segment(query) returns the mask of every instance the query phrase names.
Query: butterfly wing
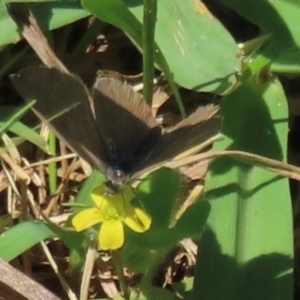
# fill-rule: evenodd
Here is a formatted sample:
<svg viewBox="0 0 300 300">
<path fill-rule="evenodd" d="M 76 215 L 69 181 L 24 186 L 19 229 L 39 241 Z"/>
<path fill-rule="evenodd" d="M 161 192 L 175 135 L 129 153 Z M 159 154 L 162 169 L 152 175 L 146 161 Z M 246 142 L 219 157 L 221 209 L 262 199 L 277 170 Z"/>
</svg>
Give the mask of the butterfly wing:
<svg viewBox="0 0 300 300">
<path fill-rule="evenodd" d="M 134 170 L 135 173 L 133 177 L 141 176 L 144 172 L 149 172 L 153 167 L 170 160 L 181 153 L 194 147 L 204 142 L 215 135 L 219 132 L 220 122 L 219 118 L 213 116 L 218 112 L 218 107 L 214 106 L 209 106 L 205 108 L 199 109 L 187 118 L 179 123 L 168 132 L 164 134 L 159 143 L 158 142 L 147 159 Z"/>
<path fill-rule="evenodd" d="M 102 172 L 106 172 L 106 166 L 109 162 L 103 142 L 97 128 L 91 106 L 92 102 L 88 92 L 85 86 L 80 79 L 73 75 L 65 74 L 57 70 L 43 67 L 31 67 L 20 71 L 20 72 L 11 76 L 12 83 L 20 95 L 25 99 L 36 99 L 37 101 L 33 109 L 34 113 L 53 130 L 58 137 L 64 141 L 71 150 L 75 152 L 93 166 Z"/>
<path fill-rule="evenodd" d="M 93 93 L 94 105 L 97 127 L 108 149 L 109 155 L 114 167 L 120 168 L 121 170 L 129 175 L 134 167 L 144 160 L 149 154 L 154 146 L 161 138 L 161 131 L 157 124 L 155 119 L 152 115 L 150 107 L 146 103 L 139 94 L 134 91 L 128 84 L 113 78 L 98 78 L 94 85 Z"/>
</svg>

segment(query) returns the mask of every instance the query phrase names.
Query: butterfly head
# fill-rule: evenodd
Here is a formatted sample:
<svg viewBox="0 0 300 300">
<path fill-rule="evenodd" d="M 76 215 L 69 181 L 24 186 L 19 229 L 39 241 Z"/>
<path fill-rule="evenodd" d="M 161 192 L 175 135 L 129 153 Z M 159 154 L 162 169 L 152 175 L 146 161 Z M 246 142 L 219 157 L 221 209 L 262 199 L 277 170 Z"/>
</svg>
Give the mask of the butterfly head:
<svg viewBox="0 0 300 300">
<path fill-rule="evenodd" d="M 129 177 L 126 173 L 117 167 L 108 167 L 106 174 L 106 176 L 108 180 L 106 184 L 107 189 L 109 193 L 113 194 L 119 192 L 120 190 L 125 184 L 128 181 Z"/>
</svg>

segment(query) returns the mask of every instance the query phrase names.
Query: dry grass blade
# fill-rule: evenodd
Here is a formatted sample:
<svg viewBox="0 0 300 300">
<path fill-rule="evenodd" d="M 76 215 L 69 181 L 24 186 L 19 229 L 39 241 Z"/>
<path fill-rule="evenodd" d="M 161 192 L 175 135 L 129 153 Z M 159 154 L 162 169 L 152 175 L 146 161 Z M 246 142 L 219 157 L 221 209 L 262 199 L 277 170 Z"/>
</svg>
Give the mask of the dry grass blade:
<svg viewBox="0 0 300 300">
<path fill-rule="evenodd" d="M 78 299 L 74 292 L 73 292 L 68 284 L 62 275 L 59 269 L 57 264 L 54 259 L 48 248 L 44 242 L 41 242 L 42 247 L 47 258 L 55 273 L 59 279 L 61 283 L 68 295 L 69 299 L 70 300 L 78 300 Z M 45 299 L 47 298 L 42 298 Z"/>
<path fill-rule="evenodd" d="M 172 167 L 177 168 L 185 165 L 190 164 L 204 160 L 217 158 L 220 157 L 230 157 L 248 163 L 261 167 L 274 172 L 284 177 L 286 177 L 300 181 L 300 168 L 290 164 L 284 163 L 280 161 L 255 154 L 243 151 L 212 151 L 195 155 L 182 159 L 172 162 Z"/>
<path fill-rule="evenodd" d="M 191 205 L 193 205 L 199 198 L 202 194 L 204 190 L 204 186 L 200 184 L 199 184 L 195 186 L 189 194 L 188 198 L 185 200 L 183 204 L 176 213 L 171 224 L 170 223 L 170 228 L 173 228 L 176 224 L 177 222 Z"/>
<path fill-rule="evenodd" d="M 89 291 L 90 283 L 94 267 L 97 251 L 97 238 L 93 239 L 91 239 L 90 244 L 90 246 L 86 255 L 85 265 L 81 282 L 80 293 L 80 300 L 87 300 Z"/>
<path fill-rule="evenodd" d="M 46 289 L 36 282 L 4 261 L 0 259 L 0 271 L 1 275 L 0 282 L 0 299 L 10 299 L 21 300 L 25 299 L 30 300 L 45 300 L 43 299 L 52 300 L 59 300 L 59 298 Z"/>
</svg>

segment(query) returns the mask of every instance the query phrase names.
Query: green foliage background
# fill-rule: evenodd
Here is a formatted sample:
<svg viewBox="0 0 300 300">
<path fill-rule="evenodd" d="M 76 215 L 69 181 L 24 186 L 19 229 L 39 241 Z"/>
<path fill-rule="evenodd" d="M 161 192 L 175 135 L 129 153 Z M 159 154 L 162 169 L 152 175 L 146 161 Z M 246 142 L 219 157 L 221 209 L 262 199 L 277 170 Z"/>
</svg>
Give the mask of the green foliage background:
<svg viewBox="0 0 300 300">
<path fill-rule="evenodd" d="M 224 138 L 213 146 L 215 150 L 237 149 L 251 152 L 283 161 L 287 161 L 288 113 L 287 96 L 277 75 L 283 73 L 298 76 L 300 56 L 299 48 L 300 40 L 299 26 L 300 4 L 295 0 L 268 1 L 264 0 L 241 1 L 235 0 L 225 0 L 219 1 L 257 26 L 264 39 L 244 55 L 230 33 L 202 2 L 191 0 L 159 0 L 157 4 L 157 15 L 154 44 L 155 52 L 154 59 L 156 66 L 164 72 L 170 81 L 188 89 L 209 92 L 224 96 L 221 102 L 222 130 Z M 194 284 L 188 279 L 183 286 L 173 286 L 193 299 L 225 299 L 277 299 L 287 300 L 293 298 L 293 231 L 291 201 L 288 180 L 260 168 L 248 165 L 229 158 L 221 158 L 212 162 L 206 182 L 206 200 L 210 202 L 211 210 L 206 229 L 199 244 L 199 257 L 196 269 Z M 44 31 L 49 31 L 93 14 L 102 21 L 115 25 L 124 31 L 143 53 L 143 1 L 121 0 L 84 0 L 80 1 L 61 1 L 30 4 Z M 44 234 L 34 235 L 41 230 L 41 226 L 31 222 L 24 226 L 19 226 L 8 234 L 0 236 L 0 256 L 7 260 L 12 259 L 38 241 L 54 235 L 46 226 Z M 9 69 L 21 59 L 21 53 L 11 57 L 9 49 L 20 37 L 16 26 L 7 12 L 5 4 L 12 1 L 0 2 L 0 75 L 3 79 Z M 0 118 L 1 126 L 45 149 L 45 145 L 32 132 L 28 133 L 23 124 L 16 120 L 14 112 L 7 121 L 8 114 Z M 29 229 L 32 234 L 29 242 L 20 241 L 17 237 L 25 234 Z M 12 252 L 6 250 L 13 245 L 17 251 Z M 202 220 L 199 225 L 200 232 L 203 227 Z M 267 76 L 261 76 L 263 69 Z"/>
</svg>

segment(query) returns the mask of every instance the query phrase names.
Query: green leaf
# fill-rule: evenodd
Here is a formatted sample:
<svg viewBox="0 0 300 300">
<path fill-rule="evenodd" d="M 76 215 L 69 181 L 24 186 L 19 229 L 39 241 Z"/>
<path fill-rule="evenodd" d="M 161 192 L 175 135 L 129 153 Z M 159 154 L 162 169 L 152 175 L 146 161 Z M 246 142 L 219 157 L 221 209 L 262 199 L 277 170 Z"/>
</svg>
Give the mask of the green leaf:
<svg viewBox="0 0 300 300">
<path fill-rule="evenodd" d="M 160 228 L 162 227 L 167 228 L 171 221 L 174 206 L 176 202 L 178 196 L 180 185 L 180 174 L 176 171 L 166 168 L 162 168 L 152 173 L 139 185 L 138 190 L 138 196 L 136 200 L 138 205 L 141 200 L 143 206 L 153 218 L 154 225 Z"/>
<path fill-rule="evenodd" d="M 233 39 L 217 19 L 209 12 L 202 2 L 196 2 L 192 0 L 186 0 L 183 5 L 178 1 L 161 0 L 157 3 L 158 9 L 155 38 L 156 43 L 167 63 L 174 77 L 175 82 L 186 88 L 207 91 L 213 91 L 221 94 L 226 92 L 233 86 L 236 81 L 236 74 L 241 68 L 240 60 L 238 58 L 239 49 Z M 92 0 L 82 0 L 83 6 L 102 20 L 112 24 L 120 28 L 128 34 L 141 49 L 142 45 L 142 32 L 143 8 L 141 0 L 135 1 L 134 3 L 130 0 L 123 1 L 119 0 L 100 0 L 96 1 Z M 155 61 L 164 72 L 165 70 L 162 64 L 163 59 L 160 53 L 156 53 Z"/>
<path fill-rule="evenodd" d="M 274 70 L 281 72 L 299 73 L 300 69 L 299 59 L 300 57 L 300 29 L 299 25 L 300 3 L 298 0 L 271 1 L 259 0 L 246 1 L 232 0 L 221 0 L 221 2 L 228 6 L 256 25 L 265 33 L 271 34 L 272 37 L 267 46 L 262 49 L 261 53 L 270 58 L 273 58 Z"/>
<path fill-rule="evenodd" d="M 24 124 L 20 122 L 16 122 L 10 127 L 10 131 L 21 137 L 24 140 L 26 140 L 30 142 L 38 147 L 46 153 L 49 154 L 48 145 L 42 137 L 32 129 L 28 127 Z"/>
<path fill-rule="evenodd" d="M 197 299 L 200 293 L 203 299 L 227 300 L 254 299 L 258 300 L 269 299 L 292 299 L 293 291 L 292 262 L 293 254 L 293 230 L 291 206 L 288 180 L 268 171 L 227 158 L 222 158 L 214 161 L 211 165 L 206 194 L 211 203 L 212 209 L 209 219 L 209 229 L 204 233 L 200 247 L 200 253 L 196 269 L 194 290 L 192 299 Z M 224 119 L 223 131 L 230 138 L 225 138 L 214 146 L 215 150 L 234 149 L 244 150 L 280 160 L 286 161 L 286 151 L 288 127 L 288 112 L 287 101 L 281 85 L 276 78 L 270 78 L 261 83 L 255 77 L 242 85 L 233 93 L 223 99 L 221 111 Z"/>
<path fill-rule="evenodd" d="M 210 211 L 210 205 L 208 201 L 199 201 L 194 204 L 190 206 L 187 210 L 181 217 L 176 224 L 174 228 L 177 234 L 182 236 L 181 239 L 188 237 L 196 236 L 200 234 L 203 230 L 208 218 Z"/>
<path fill-rule="evenodd" d="M 154 268 L 158 265 L 175 243 L 178 242 L 178 236 L 174 230 L 169 228 L 172 216 L 172 212 L 177 199 L 180 185 L 180 177 L 179 173 L 169 169 L 164 168 L 150 174 L 146 180 L 142 182 L 138 188 L 138 196 L 136 199 L 136 205 L 140 205 L 144 209 L 152 216 L 152 223 L 150 229 L 144 233 L 140 234 L 127 230 L 126 235 L 126 241 L 123 249 L 124 263 L 132 270 L 136 272 L 145 272 L 149 267 Z"/>
<path fill-rule="evenodd" d="M 51 237 L 55 236 L 54 232 L 45 224 L 40 222 L 34 221 L 26 221 L 16 225 L 0 235 L 0 256 L 4 261 L 9 261 L 15 258 L 41 241 Z"/>
<path fill-rule="evenodd" d="M 191 291 L 193 287 L 194 281 L 194 277 L 186 277 L 188 278 L 184 278 L 181 282 L 177 282 L 172 285 L 172 287 L 177 293 L 178 294 L 184 295 L 184 299 L 189 299 L 188 296 Z"/>
<path fill-rule="evenodd" d="M 136 272 L 141 273 L 151 270 L 155 270 L 161 263 L 171 249 L 184 238 L 195 236 L 199 236 L 202 231 L 210 210 L 210 204 L 206 201 L 200 201 L 188 208 L 188 209 L 177 222 L 174 227 L 170 226 L 174 223 L 173 217 L 178 205 L 180 195 L 179 191 L 181 185 L 179 172 L 169 169 L 163 168 L 150 174 L 148 178 L 138 188 L 138 196 L 136 199 L 136 203 L 141 205 L 152 217 L 152 224 L 149 230 L 141 234 L 133 232 L 128 230 L 126 234 L 126 241 L 123 249 L 124 263 L 132 270 Z"/>
<path fill-rule="evenodd" d="M 47 31 L 55 29 L 71 23 L 78 20 L 88 16 L 90 14 L 82 8 L 79 1 L 55 1 L 57 2 L 44 3 L 40 3 L 28 4 L 31 9 L 38 20 L 39 24 L 43 30 Z M 0 28 L 5 28 L 5 30 L 2 30 L 0 37 L 0 46 L 15 42 L 21 38 L 20 34 L 14 21 L 13 21 L 8 13 L 4 2 L 0 1 Z"/>
<path fill-rule="evenodd" d="M 32 102 L 20 108 L 5 106 L 1 106 L 0 117 L 0 133 L 3 132 L 9 131 L 20 137 L 13 140 L 16 146 L 17 145 L 25 140 L 29 141 L 38 147 L 45 152 L 49 153 L 47 144 L 43 138 L 32 129 L 27 126 L 18 120 L 29 108 L 33 104 Z M 3 150 L 7 150 L 5 147 Z"/>
<path fill-rule="evenodd" d="M 288 49 L 284 51 L 283 50 L 280 54 L 272 64 L 271 67 L 272 72 L 281 73 L 295 74 L 299 74 L 300 72 L 300 52 L 299 48 L 296 48 L 292 49 Z"/>
<path fill-rule="evenodd" d="M 21 107 L 17 107 L 1 106 L 0 117 L 0 134 L 8 130 L 8 129 L 12 124 L 18 120 L 34 105 L 34 101 L 32 101 Z"/>
<path fill-rule="evenodd" d="M 74 204 L 73 209 L 73 211 L 76 213 L 87 207 L 91 207 L 95 206 L 91 198 L 91 194 L 94 189 L 99 186 L 103 184 L 105 180 L 105 176 L 98 171 L 94 170 L 93 171 L 92 175 L 88 178 L 81 189 L 76 198 L 75 203 L 77 206 L 77 208 Z"/>
</svg>

